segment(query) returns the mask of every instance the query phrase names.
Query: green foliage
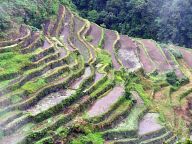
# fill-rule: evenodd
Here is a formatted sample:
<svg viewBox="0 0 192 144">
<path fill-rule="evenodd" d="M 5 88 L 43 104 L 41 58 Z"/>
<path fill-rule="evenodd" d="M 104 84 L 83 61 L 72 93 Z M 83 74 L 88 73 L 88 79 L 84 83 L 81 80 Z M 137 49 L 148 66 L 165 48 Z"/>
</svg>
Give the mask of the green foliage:
<svg viewBox="0 0 192 144">
<path fill-rule="evenodd" d="M 130 74 L 128 78 L 127 78 L 125 82 L 126 90 L 127 91 L 136 91 L 142 99 L 147 106 L 150 106 L 151 104 L 151 100 L 149 96 L 145 91 L 142 84 L 141 85 L 141 81 L 139 77 L 134 74 Z"/>
<path fill-rule="evenodd" d="M 99 17 L 99 15 L 97 11 L 96 10 L 92 10 L 88 12 L 88 19 L 93 22 L 97 22 L 96 21 Z"/>
<path fill-rule="evenodd" d="M 97 53 L 97 57 L 98 63 L 100 63 L 106 65 L 107 64 L 112 65 L 112 60 L 110 56 L 106 51 L 102 50 L 100 51 L 102 52 Z"/>
<path fill-rule="evenodd" d="M 180 59 L 183 58 L 183 57 L 180 51 L 176 48 L 169 48 L 169 50 L 173 55 L 176 59 Z"/>
<path fill-rule="evenodd" d="M 168 72 L 166 75 L 166 79 L 168 83 L 174 86 L 179 86 L 180 84 L 180 83 L 175 73 L 176 72 Z"/>
<path fill-rule="evenodd" d="M 40 88 L 41 88 L 46 85 L 46 81 L 42 78 L 39 78 L 35 81 L 30 81 L 26 83 L 26 84 L 22 86 L 22 89 L 26 90 L 31 93 L 37 92 L 36 91 Z"/>
<path fill-rule="evenodd" d="M 87 143 L 96 144 L 103 144 L 104 143 L 104 139 L 103 139 L 101 134 L 99 133 L 90 133 L 87 135 L 82 135 L 78 137 L 78 138 L 73 140 L 71 143 L 72 144 L 89 144 Z"/>
<path fill-rule="evenodd" d="M 8 53 L 4 53 L 0 54 L 0 73 L 1 75 L 6 74 L 15 73 L 20 71 L 23 66 L 30 64 L 30 59 L 29 61 L 30 55 L 25 55 L 21 54 L 18 52 L 6 52 Z"/>
<path fill-rule="evenodd" d="M 22 99 L 19 95 L 15 95 L 11 97 L 10 96 L 11 101 L 13 104 L 16 103 L 20 102 Z"/>
<path fill-rule="evenodd" d="M 162 0 L 104 0 L 72 0 L 77 7 L 80 12 L 81 16 L 87 18 L 92 21 L 100 25 L 104 24 L 107 28 L 115 30 L 123 34 L 127 34 L 133 37 L 138 37 L 154 39 L 163 42 L 170 42 L 184 46 L 191 47 L 192 41 L 192 26 L 191 28 L 192 20 L 192 8 L 191 10 L 192 3 L 188 0 L 182 1 L 176 0 L 172 1 Z"/>
<path fill-rule="evenodd" d="M 86 41 L 91 42 L 93 41 L 93 37 L 91 36 L 86 36 L 85 39 L 86 37 Z"/>
</svg>

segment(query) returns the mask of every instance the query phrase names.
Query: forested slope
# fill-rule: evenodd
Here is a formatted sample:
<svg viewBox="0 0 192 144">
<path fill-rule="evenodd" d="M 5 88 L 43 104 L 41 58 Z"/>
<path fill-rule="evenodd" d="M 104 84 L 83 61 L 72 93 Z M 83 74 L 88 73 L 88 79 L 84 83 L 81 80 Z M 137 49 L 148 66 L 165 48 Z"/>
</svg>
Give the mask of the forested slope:
<svg viewBox="0 0 192 144">
<path fill-rule="evenodd" d="M 104 24 L 107 28 L 111 29 L 116 30 L 123 34 L 127 34 L 130 36 L 134 37 L 151 38 L 158 41 L 165 42 L 171 42 L 175 44 L 179 44 L 181 46 L 192 47 L 192 26 L 191 28 L 192 20 L 192 2 L 189 0 L 168 0 L 170 1 L 164 0 L 72 0 L 79 10 L 80 10 L 81 16 L 99 24 Z"/>
</svg>

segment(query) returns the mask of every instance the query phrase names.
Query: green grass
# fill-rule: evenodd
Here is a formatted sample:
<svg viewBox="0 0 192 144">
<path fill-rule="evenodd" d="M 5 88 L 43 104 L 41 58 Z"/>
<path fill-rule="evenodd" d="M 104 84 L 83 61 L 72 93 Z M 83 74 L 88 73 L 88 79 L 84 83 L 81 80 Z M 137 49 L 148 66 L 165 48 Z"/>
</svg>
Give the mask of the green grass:
<svg viewBox="0 0 192 144">
<path fill-rule="evenodd" d="M 23 66 L 30 64 L 30 55 L 25 55 L 21 54 L 18 52 L 6 52 L 8 53 L 4 53 L 0 55 L 0 73 L 1 75 L 5 74 L 9 74 L 19 72 Z"/>
<path fill-rule="evenodd" d="M 92 42 L 93 40 L 93 36 L 89 35 L 90 36 L 86 36 L 85 38 L 87 42 Z"/>
<path fill-rule="evenodd" d="M 116 129 L 117 130 L 122 129 L 120 130 L 124 129 L 129 130 L 134 130 L 138 129 L 139 118 L 142 114 L 146 108 L 145 106 L 136 106 L 138 107 L 134 107 L 129 115 L 125 121 L 119 125 Z"/>
<path fill-rule="evenodd" d="M 15 96 L 11 96 L 10 99 L 13 104 L 21 101 L 23 99 L 18 95 L 13 95 Z"/>
<path fill-rule="evenodd" d="M 97 53 L 97 58 L 98 62 L 105 65 L 108 64 L 112 65 L 112 60 L 110 56 L 106 51 L 102 50 L 100 51 L 102 52 Z"/>
<path fill-rule="evenodd" d="M 24 85 L 22 87 L 23 90 L 27 90 L 28 92 L 33 93 L 37 91 L 39 89 L 46 85 L 46 81 L 42 78 L 38 78 L 38 79 L 34 81 L 30 81 L 28 82 Z"/>
<path fill-rule="evenodd" d="M 99 133 L 90 133 L 87 135 L 82 135 L 75 139 L 74 138 L 70 144 L 89 144 L 87 143 L 94 144 L 103 144 L 104 143 L 104 139 L 103 139 L 101 134 Z"/>
</svg>

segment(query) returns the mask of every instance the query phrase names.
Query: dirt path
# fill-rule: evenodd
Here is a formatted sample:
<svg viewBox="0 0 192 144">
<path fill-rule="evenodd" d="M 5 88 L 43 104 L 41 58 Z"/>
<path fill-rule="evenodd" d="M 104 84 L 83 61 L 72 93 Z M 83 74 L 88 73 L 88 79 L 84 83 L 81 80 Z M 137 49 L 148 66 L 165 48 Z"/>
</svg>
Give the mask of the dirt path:
<svg viewBox="0 0 192 144">
<path fill-rule="evenodd" d="M 105 30 L 105 35 L 104 48 L 111 56 L 113 65 L 116 70 L 119 70 L 121 66 L 118 62 L 115 56 L 115 51 L 114 53 L 113 45 L 115 41 L 117 38 L 117 36 L 115 32 L 110 30 Z"/>
<path fill-rule="evenodd" d="M 88 112 L 88 115 L 91 117 L 97 116 L 102 114 L 103 113 L 108 111 L 106 110 L 110 110 L 109 109 L 114 103 L 118 101 L 118 99 L 122 96 L 124 91 L 123 87 L 119 86 L 117 86 L 111 90 L 108 94 L 95 102 L 93 106 L 92 106 Z"/>
</svg>

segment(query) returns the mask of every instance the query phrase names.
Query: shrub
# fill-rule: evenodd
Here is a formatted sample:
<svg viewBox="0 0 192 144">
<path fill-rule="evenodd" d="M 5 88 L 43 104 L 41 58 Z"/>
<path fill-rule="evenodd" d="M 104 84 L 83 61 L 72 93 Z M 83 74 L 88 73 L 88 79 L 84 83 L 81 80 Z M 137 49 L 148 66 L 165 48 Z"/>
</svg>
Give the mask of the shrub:
<svg viewBox="0 0 192 144">
<path fill-rule="evenodd" d="M 89 143 L 94 144 L 103 144 L 104 143 L 104 139 L 103 139 L 101 134 L 99 133 L 89 133 L 88 135 L 84 135 L 80 136 L 76 139 L 75 139 L 70 143 L 73 144 L 85 144 Z"/>
<path fill-rule="evenodd" d="M 179 86 L 180 84 L 180 83 L 175 73 L 176 72 L 168 72 L 166 75 L 166 79 L 169 84 L 175 86 Z"/>
</svg>

